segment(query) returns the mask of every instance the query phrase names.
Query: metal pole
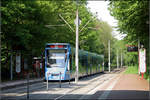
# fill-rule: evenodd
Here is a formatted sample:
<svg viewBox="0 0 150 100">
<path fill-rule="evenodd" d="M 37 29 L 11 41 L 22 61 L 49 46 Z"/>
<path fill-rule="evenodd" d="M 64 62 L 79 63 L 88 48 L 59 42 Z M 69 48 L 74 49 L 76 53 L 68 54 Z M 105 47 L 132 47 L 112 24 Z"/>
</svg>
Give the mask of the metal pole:
<svg viewBox="0 0 150 100">
<path fill-rule="evenodd" d="M 76 70 L 75 83 L 79 82 L 78 81 L 78 60 L 79 62 L 78 57 L 78 41 L 79 35 L 78 37 L 79 32 L 78 34 L 79 30 L 79 19 L 78 14 L 78 10 L 77 8 L 76 17 L 76 51 L 75 62 Z"/>
<path fill-rule="evenodd" d="M 138 51 L 139 53 L 140 45 L 140 39 L 138 37 Z M 138 74 L 140 75 L 140 70 L 138 70 Z M 139 54 L 138 52 L 138 56 L 139 58 Z M 139 60 L 138 63 L 139 65 Z"/>
<path fill-rule="evenodd" d="M 118 55 L 118 49 L 117 51 L 117 70 L 119 67 L 119 63 L 118 60 L 119 62 Z"/>
<path fill-rule="evenodd" d="M 96 74 L 97 72 L 97 64 L 96 66 Z"/>
<path fill-rule="evenodd" d="M 102 70 L 104 71 L 105 70 L 104 67 L 104 60 L 103 58 L 103 62 L 102 66 L 103 66 Z"/>
<path fill-rule="evenodd" d="M 1 52 L 0 54 L 0 84 L 1 82 Z M 0 32 L 0 45 L 1 43 L 1 33 L 3 32 Z M 1 44 L 0 46 L 0 53 L 1 51 Z M 0 88 L 0 94 L 2 93 Z M 2 98 L 0 95 L 0 99 Z M 1 7 L 1 2 L 0 5 Z M 1 17 L 1 13 L 0 15 Z M 1 31 L 1 27 L 0 29 Z M 0 21 L 1 21 L 1 20 L 0 19 Z"/>
<path fill-rule="evenodd" d="M 123 66 L 123 50 L 122 52 L 122 68 Z"/>
<path fill-rule="evenodd" d="M 138 37 L 138 51 L 140 48 L 140 39 Z"/>
<path fill-rule="evenodd" d="M 121 68 L 122 66 L 122 49 L 121 51 Z"/>
<path fill-rule="evenodd" d="M 27 100 L 29 100 L 29 73 L 28 71 L 27 78 Z"/>
<path fill-rule="evenodd" d="M 98 62 L 97 60 L 96 72 L 97 74 L 98 71 L 98 66 L 99 68 L 98 63 Z"/>
<path fill-rule="evenodd" d="M 82 28 L 79 32 L 81 32 L 88 24 L 91 20 L 92 20 L 94 19 L 90 19 Z"/>
<path fill-rule="evenodd" d="M 89 74 L 91 76 L 92 73 L 91 66 L 93 66 L 90 64 L 90 73 Z M 90 62 L 91 63 L 91 62 Z"/>
<path fill-rule="evenodd" d="M 11 61 L 10 64 L 11 64 L 10 67 L 11 79 L 12 81 L 13 79 L 13 65 L 12 67 L 13 63 L 12 58 L 13 56 L 12 51 L 11 49 L 11 53 L 10 60 Z"/>
<path fill-rule="evenodd" d="M 70 70 L 69 72 L 69 85 L 70 83 Z"/>
<path fill-rule="evenodd" d="M 108 53 L 109 57 L 108 56 L 109 64 L 108 62 L 109 68 L 109 73 L 110 71 L 110 39 L 108 42 L 108 51 L 109 49 Z"/>
<path fill-rule="evenodd" d="M 69 27 L 74 33 L 74 30 L 69 24 L 61 15 L 60 13 L 59 15 L 62 19 Z"/>
<path fill-rule="evenodd" d="M 47 92 L 48 90 L 48 79 L 49 73 L 47 73 Z"/>
<path fill-rule="evenodd" d="M 1 82 L 1 52 L 0 54 L 0 84 Z M 1 43 L 1 33 L 3 32 L 0 32 L 0 45 Z M 1 44 L 0 46 L 0 53 L 1 51 Z M 0 94 L 2 93 L 0 88 Z M 0 99 L 2 98 L 0 95 Z M 1 7 L 1 2 L 0 5 Z M 1 13 L 0 15 L 1 17 Z M 1 31 L 1 27 L 0 29 Z M 0 21 L 1 21 L 1 20 L 0 19 Z"/>
<path fill-rule="evenodd" d="M 61 87 L 61 71 L 60 73 L 59 84 L 60 89 Z"/>
</svg>

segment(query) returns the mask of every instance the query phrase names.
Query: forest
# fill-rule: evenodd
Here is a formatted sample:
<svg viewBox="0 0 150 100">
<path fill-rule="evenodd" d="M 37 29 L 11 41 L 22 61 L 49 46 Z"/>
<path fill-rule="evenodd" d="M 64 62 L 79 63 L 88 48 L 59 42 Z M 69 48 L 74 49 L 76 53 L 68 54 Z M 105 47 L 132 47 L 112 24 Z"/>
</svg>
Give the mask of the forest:
<svg viewBox="0 0 150 100">
<path fill-rule="evenodd" d="M 47 43 L 70 43 L 75 48 L 75 26 L 74 21 L 76 17 L 77 4 L 76 1 L 70 0 L 63 1 L 51 0 L 50 1 L 46 0 L 32 0 L 34 1 L 26 0 L 28 1 L 21 0 L 15 1 L 17 0 L 5 1 L 7 0 L 2 0 L 1 7 L 1 66 L 2 72 L 9 71 L 10 67 L 10 58 L 12 54 L 15 62 L 15 56 L 16 52 L 21 51 L 22 57 L 26 58 L 30 61 L 32 61 L 32 58 L 36 56 L 37 57 L 42 56 L 44 51 L 45 45 Z M 147 51 L 147 69 L 149 65 L 148 61 L 149 57 L 149 28 L 147 22 L 149 23 L 148 5 L 148 1 L 133 1 L 135 0 L 127 1 L 110 1 L 109 8 L 111 15 L 115 17 L 118 21 L 118 30 L 123 34 L 128 34 L 123 40 L 118 40 L 112 35 L 113 27 L 106 22 L 102 20 L 98 19 L 97 14 L 93 14 L 87 6 L 87 0 L 81 0 L 78 4 L 79 18 L 81 21 L 79 28 L 79 47 L 80 49 L 99 54 L 103 54 L 105 58 L 105 62 L 107 67 L 108 59 L 108 42 L 110 39 L 111 49 L 111 65 L 116 67 L 116 51 L 120 52 L 119 53 L 119 60 L 121 52 L 123 53 L 123 65 L 138 65 L 138 52 L 127 52 L 126 44 L 138 45 L 137 39 L 140 39 L 141 44 L 143 44 Z M 60 16 L 61 16 L 68 22 L 72 29 L 65 23 Z M 89 20 L 91 20 L 84 29 L 80 31 Z M 148 70 L 147 73 L 148 76 Z"/>
<path fill-rule="evenodd" d="M 112 0 L 109 5 L 109 10 L 112 16 L 114 16 L 115 19 L 118 20 L 118 30 L 119 30 L 121 34 L 126 34 L 127 36 L 123 39 L 123 43 L 130 45 L 134 45 L 138 46 L 138 40 L 141 46 L 142 44 L 146 50 L 146 62 L 147 70 L 145 76 L 145 78 L 148 78 L 150 69 L 149 64 L 149 59 L 150 55 L 149 50 L 149 1 L 147 0 L 142 1 L 138 0 L 122 1 L 116 1 Z M 138 53 L 136 52 L 127 52 L 126 55 L 126 62 L 130 63 L 133 62 L 138 68 Z"/>
</svg>

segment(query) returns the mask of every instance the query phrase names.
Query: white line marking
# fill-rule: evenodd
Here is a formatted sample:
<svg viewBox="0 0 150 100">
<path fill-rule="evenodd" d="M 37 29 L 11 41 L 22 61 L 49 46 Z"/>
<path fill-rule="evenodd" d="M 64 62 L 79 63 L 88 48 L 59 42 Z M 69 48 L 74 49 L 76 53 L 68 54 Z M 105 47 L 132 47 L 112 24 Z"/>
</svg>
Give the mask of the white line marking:
<svg viewBox="0 0 150 100">
<path fill-rule="evenodd" d="M 63 95 L 56 98 L 53 100 L 56 100 L 66 95 L 70 90 L 68 90 L 68 91 L 63 94 Z"/>
<path fill-rule="evenodd" d="M 62 95 L 54 99 L 55 100 L 59 99 L 66 95 L 66 94 L 75 90 L 81 87 L 77 87 L 71 90 L 69 90 Z M 89 82 L 86 84 L 88 84 L 94 80 L 100 79 L 100 77 L 103 77 L 101 76 L 99 77 L 97 77 L 93 79 Z M 105 75 L 104 74 L 104 76 L 105 76 Z M 83 87 L 82 86 L 82 88 L 83 88 Z"/>
<path fill-rule="evenodd" d="M 117 76 L 115 75 L 116 76 L 111 77 L 113 76 L 107 76 L 102 80 L 98 82 L 99 86 L 98 84 L 97 87 L 92 89 L 92 90 L 87 93 L 88 94 L 93 94 L 97 92 L 97 91 L 108 83 L 109 83 L 109 81 L 115 77 Z M 81 97 L 79 98 L 81 99 L 85 99 L 87 97 L 83 96 Z M 108 81 L 105 81 L 106 80 Z"/>
<path fill-rule="evenodd" d="M 105 88 L 106 91 L 97 99 L 106 99 L 110 93 L 112 89 L 115 85 L 119 79 L 120 77 L 119 75 L 118 77 L 106 90 Z M 109 91 L 108 92 L 108 90 L 109 90 Z"/>
<path fill-rule="evenodd" d="M 28 94 L 26 93 L 20 93 L 22 94 L 16 93 L 8 93 L 6 94 L 1 94 L 1 96 L 22 96 Z"/>
<path fill-rule="evenodd" d="M 97 87 L 88 92 L 87 94 L 93 94 L 99 89 L 108 83 L 109 83 L 110 80 L 114 78 L 116 76 L 112 77 L 109 79 L 109 81 L 103 81 L 105 82 L 101 85 L 100 85 Z"/>
</svg>

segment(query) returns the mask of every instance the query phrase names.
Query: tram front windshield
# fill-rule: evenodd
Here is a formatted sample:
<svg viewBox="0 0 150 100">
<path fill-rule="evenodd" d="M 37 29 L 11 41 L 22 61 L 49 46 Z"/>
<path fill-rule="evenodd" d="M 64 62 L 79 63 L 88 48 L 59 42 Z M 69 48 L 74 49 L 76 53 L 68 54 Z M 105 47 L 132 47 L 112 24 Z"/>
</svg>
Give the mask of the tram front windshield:
<svg viewBox="0 0 150 100">
<path fill-rule="evenodd" d="M 55 67 L 59 67 L 64 68 L 65 67 L 66 55 L 66 50 L 62 49 L 58 50 L 60 49 L 56 50 L 52 49 L 53 50 L 48 50 L 47 53 L 47 67 L 51 68 Z"/>
</svg>

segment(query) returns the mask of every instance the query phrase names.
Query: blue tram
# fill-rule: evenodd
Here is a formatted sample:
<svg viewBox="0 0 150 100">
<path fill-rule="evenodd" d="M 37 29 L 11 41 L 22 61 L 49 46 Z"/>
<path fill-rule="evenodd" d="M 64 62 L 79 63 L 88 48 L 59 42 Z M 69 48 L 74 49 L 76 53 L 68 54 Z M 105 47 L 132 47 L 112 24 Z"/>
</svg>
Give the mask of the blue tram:
<svg viewBox="0 0 150 100">
<path fill-rule="evenodd" d="M 67 43 L 48 43 L 46 44 L 45 53 L 45 80 L 62 80 L 66 80 L 73 79 L 75 76 L 75 57 L 75 48 L 73 48 Z M 96 73 L 103 71 L 102 65 L 104 58 L 104 56 L 93 53 L 88 52 L 83 50 L 79 50 L 79 77 L 88 75 Z"/>
</svg>

